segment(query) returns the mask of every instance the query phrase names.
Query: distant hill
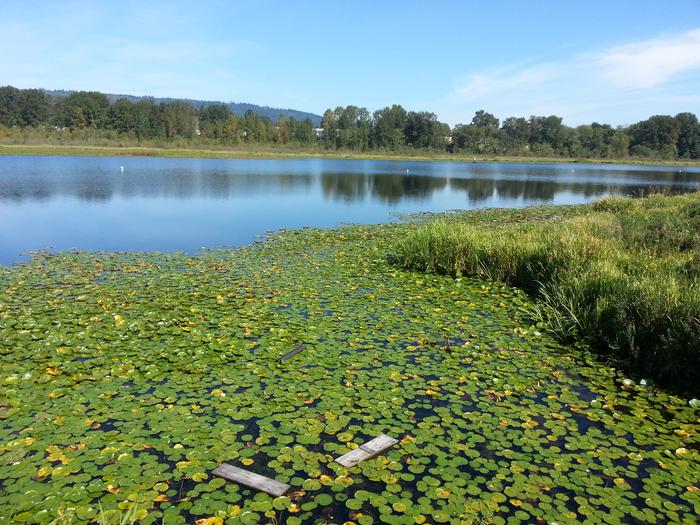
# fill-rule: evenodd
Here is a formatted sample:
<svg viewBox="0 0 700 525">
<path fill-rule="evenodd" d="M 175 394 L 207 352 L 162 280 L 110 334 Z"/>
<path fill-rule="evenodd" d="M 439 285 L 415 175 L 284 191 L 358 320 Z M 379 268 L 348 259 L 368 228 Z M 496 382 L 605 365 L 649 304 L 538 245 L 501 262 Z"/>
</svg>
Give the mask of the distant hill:
<svg viewBox="0 0 700 525">
<path fill-rule="evenodd" d="M 215 104 L 225 104 L 233 114 L 242 115 L 249 110 L 261 116 L 268 117 L 274 122 L 281 116 L 293 117 L 298 120 L 311 119 L 316 127 L 320 126 L 322 117 L 320 115 L 287 108 L 277 108 L 246 103 L 227 102 L 171 98 L 161 98 L 155 97 L 105 93 L 111 103 L 121 98 L 127 99 L 132 102 L 136 102 L 140 100 L 149 99 L 157 103 L 164 102 L 172 102 L 177 100 L 181 100 L 199 109 L 200 108 Z M 58 97 L 64 97 L 69 95 L 75 91 L 69 90 L 44 90 L 47 94 Z"/>
</svg>

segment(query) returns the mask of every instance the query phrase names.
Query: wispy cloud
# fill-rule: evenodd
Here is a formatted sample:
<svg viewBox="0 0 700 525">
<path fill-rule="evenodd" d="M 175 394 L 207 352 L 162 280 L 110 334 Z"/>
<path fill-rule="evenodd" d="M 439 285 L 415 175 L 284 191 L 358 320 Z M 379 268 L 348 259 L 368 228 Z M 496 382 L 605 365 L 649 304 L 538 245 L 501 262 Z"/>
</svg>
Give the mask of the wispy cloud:
<svg viewBox="0 0 700 525">
<path fill-rule="evenodd" d="M 505 90 L 535 88 L 559 74 L 559 67 L 554 64 L 540 64 L 534 66 L 521 68 L 513 65 L 471 75 L 464 84 L 457 86 L 456 91 L 457 96 L 468 97 L 481 96 Z"/>
<path fill-rule="evenodd" d="M 143 31 L 137 24 L 126 27 L 115 25 L 102 34 L 93 31 L 88 38 L 81 38 L 80 33 L 85 28 L 97 25 L 94 13 L 87 12 L 77 16 L 73 25 L 63 24 L 38 17 L 32 22 L 0 22 L 0 48 L 14 51 L 0 54 L 0 85 L 11 84 L 20 87 L 33 87 L 96 90 L 112 92 L 161 96 L 214 98 L 225 100 L 236 99 L 245 80 L 237 71 L 237 64 L 255 57 L 261 50 L 256 43 L 242 39 L 205 40 L 178 30 L 154 37 L 153 32 Z M 161 20 L 161 24 L 168 25 L 167 20 Z"/>
<path fill-rule="evenodd" d="M 472 117 L 462 112 L 483 108 L 501 115 L 558 114 L 573 124 L 597 120 L 609 121 L 605 114 L 612 109 L 623 118 L 617 123 L 627 123 L 647 116 L 652 113 L 697 110 L 700 100 L 700 28 L 677 36 L 656 38 L 573 55 L 568 60 L 521 63 L 502 66 L 470 74 L 457 81 L 451 94 L 438 103 L 443 108 L 442 113 L 454 123 L 467 121 Z"/>
<path fill-rule="evenodd" d="M 607 78 L 617 85 L 625 88 L 642 89 L 652 88 L 667 83 L 675 76 L 684 72 L 700 68 L 700 28 L 678 36 L 661 38 L 614 47 L 599 54 L 595 59 Z"/>
</svg>

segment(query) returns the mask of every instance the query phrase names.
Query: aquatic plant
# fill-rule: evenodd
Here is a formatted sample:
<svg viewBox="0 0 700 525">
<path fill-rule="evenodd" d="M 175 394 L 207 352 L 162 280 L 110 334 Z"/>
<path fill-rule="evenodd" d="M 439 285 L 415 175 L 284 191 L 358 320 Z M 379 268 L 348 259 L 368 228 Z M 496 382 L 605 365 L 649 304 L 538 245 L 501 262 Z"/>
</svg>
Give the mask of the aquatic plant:
<svg viewBox="0 0 700 525">
<path fill-rule="evenodd" d="M 534 316 L 554 329 L 558 335 L 568 341 L 584 339 L 600 352 L 623 358 L 631 368 L 642 375 L 651 376 L 671 387 L 696 390 L 700 384 L 700 274 L 696 263 L 700 246 L 700 194 L 668 197 L 657 196 L 640 200 L 609 198 L 588 207 L 574 207 L 577 214 L 550 220 L 535 219 L 515 222 L 512 215 L 504 210 L 501 225 L 486 227 L 472 221 L 475 216 L 468 213 L 446 220 L 430 222 L 397 242 L 394 259 L 402 267 L 459 276 L 466 275 L 507 282 L 526 290 L 540 302 L 534 309 Z"/>
<path fill-rule="evenodd" d="M 580 348 L 563 345 L 528 319 L 534 303 L 522 292 L 503 283 L 402 271 L 386 262 L 387 249 L 421 224 L 392 224 L 379 226 L 280 232 L 245 249 L 206 251 L 196 256 L 177 254 L 82 253 L 38 254 L 29 262 L 0 270 L 0 523 L 120 523 L 127 519 L 146 524 L 371 523 L 528 523 L 538 520 L 563 523 L 593 521 L 694 522 L 700 510 L 697 407 L 670 393 L 632 381 Z M 210 471 L 223 461 L 292 484 L 290 493 L 277 499 L 213 477 Z M 382 432 L 401 440 L 384 454 L 347 469 L 331 460 Z M 578 208 L 544 208 L 511 212 L 518 221 L 536 215 L 543 219 L 580 213 Z M 477 215 L 483 225 L 502 222 L 500 211 Z M 302 344 L 304 350 L 281 363 L 279 359 Z"/>
</svg>

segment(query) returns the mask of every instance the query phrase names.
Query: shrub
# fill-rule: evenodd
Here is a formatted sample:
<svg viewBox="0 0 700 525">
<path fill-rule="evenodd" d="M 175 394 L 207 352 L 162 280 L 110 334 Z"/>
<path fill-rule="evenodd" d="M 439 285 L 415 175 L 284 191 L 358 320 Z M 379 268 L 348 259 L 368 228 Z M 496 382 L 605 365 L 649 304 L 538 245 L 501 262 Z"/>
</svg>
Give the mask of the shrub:
<svg viewBox="0 0 700 525">
<path fill-rule="evenodd" d="M 637 206 L 637 201 L 631 198 L 616 196 L 612 196 L 601 199 L 593 204 L 593 208 L 597 211 L 601 211 L 615 213 L 626 212 Z"/>
</svg>

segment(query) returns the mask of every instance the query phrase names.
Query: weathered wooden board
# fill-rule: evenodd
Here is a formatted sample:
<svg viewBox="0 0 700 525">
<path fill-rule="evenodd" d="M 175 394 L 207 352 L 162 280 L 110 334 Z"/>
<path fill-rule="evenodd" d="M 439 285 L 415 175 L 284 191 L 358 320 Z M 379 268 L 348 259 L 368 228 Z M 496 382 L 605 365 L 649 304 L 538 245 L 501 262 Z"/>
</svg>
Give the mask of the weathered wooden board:
<svg viewBox="0 0 700 525">
<path fill-rule="evenodd" d="M 390 447 L 398 443 L 398 440 L 383 434 L 360 446 L 360 448 L 374 455 L 378 454 Z"/>
<path fill-rule="evenodd" d="M 269 494 L 278 497 L 284 495 L 290 489 L 290 485 L 285 484 L 258 474 L 247 471 L 226 463 L 224 463 L 213 470 L 212 474 L 226 479 Z"/>
<path fill-rule="evenodd" d="M 357 448 L 335 459 L 335 462 L 347 467 L 353 466 L 378 454 L 397 443 L 399 441 L 386 435 L 382 434 Z"/>
<path fill-rule="evenodd" d="M 361 448 L 357 448 L 335 459 L 335 462 L 341 465 L 346 467 L 350 467 L 354 466 L 360 462 L 370 458 L 374 455 L 366 451 Z"/>
<path fill-rule="evenodd" d="M 281 363 L 289 359 L 302 351 L 306 348 L 306 345 L 300 345 L 295 348 L 287 354 L 278 359 Z"/>
</svg>

